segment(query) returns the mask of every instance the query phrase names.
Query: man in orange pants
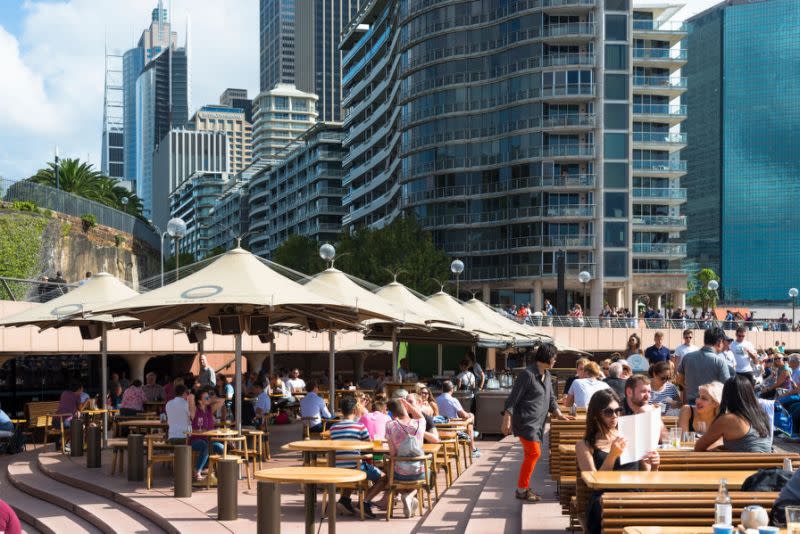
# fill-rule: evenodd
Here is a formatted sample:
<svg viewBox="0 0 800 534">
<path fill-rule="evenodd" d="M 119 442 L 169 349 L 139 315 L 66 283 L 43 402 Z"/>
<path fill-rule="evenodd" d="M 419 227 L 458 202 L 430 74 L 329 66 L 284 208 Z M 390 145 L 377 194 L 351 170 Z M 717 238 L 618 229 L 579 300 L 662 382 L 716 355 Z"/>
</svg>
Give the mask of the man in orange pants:
<svg viewBox="0 0 800 534">
<path fill-rule="evenodd" d="M 557 354 L 556 346 L 548 343 L 540 346 L 535 356 L 535 362 L 526 369 L 516 380 L 512 390 L 505 402 L 503 417 L 502 432 L 507 435 L 511 432 L 520 439 L 523 448 L 524 456 L 519 475 L 516 493 L 517 498 L 533 502 L 541 500 L 540 496 L 530 489 L 530 480 L 537 462 L 540 457 L 546 419 L 548 412 L 558 419 L 573 419 L 561 413 L 557 404 L 549 370 L 555 365 Z"/>
</svg>

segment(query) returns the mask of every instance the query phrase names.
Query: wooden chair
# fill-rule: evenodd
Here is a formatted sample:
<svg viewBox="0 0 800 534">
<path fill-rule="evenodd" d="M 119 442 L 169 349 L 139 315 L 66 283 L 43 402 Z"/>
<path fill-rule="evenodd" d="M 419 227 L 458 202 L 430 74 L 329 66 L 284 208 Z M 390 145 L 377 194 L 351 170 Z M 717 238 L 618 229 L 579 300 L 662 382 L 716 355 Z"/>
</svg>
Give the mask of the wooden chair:
<svg viewBox="0 0 800 534">
<path fill-rule="evenodd" d="M 146 488 L 151 490 L 153 474 L 153 466 L 159 463 L 166 464 L 172 466 L 175 460 L 174 449 L 175 445 L 164 442 L 165 436 L 158 438 L 150 438 L 146 439 Z"/>
<path fill-rule="evenodd" d="M 451 487 L 454 480 L 450 464 L 450 460 L 453 459 L 456 469 L 456 478 L 461 476 L 460 455 L 460 445 L 455 431 L 439 431 L 440 442 L 443 446 L 443 456 L 444 460 L 443 464 L 448 480 L 447 488 Z"/>
<path fill-rule="evenodd" d="M 359 501 L 359 512 L 360 518 L 363 522 L 365 519 L 364 505 L 366 492 L 369 487 L 369 481 L 365 479 L 361 481 L 349 483 L 340 483 L 336 485 L 336 490 L 350 489 L 357 493 Z M 323 490 L 322 495 L 322 503 L 321 507 L 323 517 L 326 517 L 328 492 Z M 361 465 L 364 460 L 372 457 L 372 455 L 364 455 L 357 459 L 357 465 L 355 469 L 361 470 Z"/>
<path fill-rule="evenodd" d="M 46 447 L 48 442 L 48 437 L 53 436 L 60 438 L 60 447 L 62 454 L 66 454 L 66 443 L 69 435 L 65 430 L 64 418 L 71 417 L 72 414 L 52 414 L 52 415 L 37 416 L 37 425 L 42 424 L 44 428 L 43 446 Z M 58 419 L 58 426 L 54 427 L 54 419 Z"/>
<path fill-rule="evenodd" d="M 303 429 L 303 440 L 318 439 L 322 439 L 322 434 L 317 432 L 312 433 L 310 429 L 313 425 L 316 418 L 312 417 L 302 417 Z M 324 419 L 323 421 L 323 430 L 324 428 Z"/>
<path fill-rule="evenodd" d="M 390 456 L 388 467 L 388 507 L 386 520 L 389 521 L 392 516 L 395 492 L 405 490 L 416 490 L 418 500 L 420 517 L 424 514 L 423 507 L 423 492 L 427 493 L 427 498 L 428 510 L 432 509 L 431 493 L 430 488 L 431 482 L 430 471 L 431 455 L 426 455 L 414 457 L 394 457 Z M 396 481 L 394 478 L 394 467 L 397 462 L 422 462 L 423 468 L 424 478 L 413 481 Z"/>
<path fill-rule="evenodd" d="M 269 432 L 267 431 L 256 429 L 242 428 L 242 435 L 247 439 L 251 440 L 249 448 L 254 467 L 257 460 L 258 464 L 258 468 L 262 469 L 262 462 L 266 460 L 271 460 L 271 457 L 269 449 Z"/>
<path fill-rule="evenodd" d="M 223 455 L 213 454 L 209 455 L 208 464 L 208 475 L 206 478 L 206 489 L 210 489 L 211 474 L 216 471 L 216 465 L 219 460 L 236 460 L 240 465 L 244 464 L 248 489 L 252 489 L 251 485 L 254 471 L 251 460 L 246 436 L 238 436 L 236 437 L 229 437 L 225 438 L 226 444 L 226 449 Z M 229 448 L 231 444 L 239 446 L 233 449 Z"/>
</svg>

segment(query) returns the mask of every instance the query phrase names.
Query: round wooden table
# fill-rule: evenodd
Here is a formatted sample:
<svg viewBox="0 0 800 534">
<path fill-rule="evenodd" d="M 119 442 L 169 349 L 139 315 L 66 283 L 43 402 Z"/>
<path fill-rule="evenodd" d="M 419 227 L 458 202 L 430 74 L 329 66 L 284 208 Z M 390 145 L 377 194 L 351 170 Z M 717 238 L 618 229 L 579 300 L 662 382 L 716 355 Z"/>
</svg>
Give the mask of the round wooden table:
<svg viewBox="0 0 800 534">
<path fill-rule="evenodd" d="M 279 485 L 289 483 L 304 484 L 305 520 L 305 534 L 314 534 L 316 495 L 318 485 L 325 485 L 329 493 L 328 533 L 335 534 L 336 502 L 336 484 L 358 482 L 366 479 L 366 474 L 362 470 L 327 467 L 286 467 L 261 470 L 255 473 L 255 477 L 258 482 L 257 505 L 257 532 L 261 533 L 278 534 L 281 528 L 280 523 L 280 511 L 281 507 Z M 367 442 L 359 442 L 362 446 Z"/>
<path fill-rule="evenodd" d="M 336 461 L 336 452 L 341 451 L 371 451 L 373 447 L 371 442 L 354 440 L 304 440 L 287 443 L 285 449 L 303 452 L 304 465 L 310 464 L 311 457 L 321 454 L 328 454 L 328 465 L 334 466 Z"/>
</svg>

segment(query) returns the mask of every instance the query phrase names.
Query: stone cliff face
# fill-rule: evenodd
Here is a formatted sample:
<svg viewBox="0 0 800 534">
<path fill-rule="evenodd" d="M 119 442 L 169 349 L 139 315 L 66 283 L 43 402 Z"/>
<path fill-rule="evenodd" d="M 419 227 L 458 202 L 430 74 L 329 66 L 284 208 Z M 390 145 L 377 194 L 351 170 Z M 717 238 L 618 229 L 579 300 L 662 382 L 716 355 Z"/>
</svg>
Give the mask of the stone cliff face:
<svg viewBox="0 0 800 534">
<path fill-rule="evenodd" d="M 138 241 L 134 241 L 132 235 L 99 225 L 85 229 L 81 219 L 58 213 L 40 213 L 4 209 L 0 205 L 0 235 L 0 259 L 0 276 L 34 279 L 44 276 L 53 277 L 59 269 L 69 283 L 82 279 L 86 272 L 108 272 L 123 280 L 137 284 L 140 280 L 159 274 L 159 252 Z"/>
</svg>

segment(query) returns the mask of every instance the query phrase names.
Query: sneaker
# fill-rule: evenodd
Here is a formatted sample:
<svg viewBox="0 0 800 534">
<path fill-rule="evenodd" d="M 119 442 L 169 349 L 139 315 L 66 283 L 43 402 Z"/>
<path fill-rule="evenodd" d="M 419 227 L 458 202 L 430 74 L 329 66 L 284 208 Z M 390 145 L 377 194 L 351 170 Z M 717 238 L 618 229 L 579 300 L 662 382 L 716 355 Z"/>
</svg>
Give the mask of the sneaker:
<svg viewBox="0 0 800 534">
<path fill-rule="evenodd" d="M 407 519 L 413 517 L 416 506 L 413 502 L 417 500 L 413 497 L 413 493 L 409 493 L 401 497 L 404 514 Z"/>
<path fill-rule="evenodd" d="M 372 509 L 372 503 L 368 502 L 367 502 L 365 503 L 364 504 L 364 514 L 367 518 L 371 519 L 375 519 L 377 517 L 376 516 Z"/>
<path fill-rule="evenodd" d="M 352 505 L 351 499 L 340 498 L 337 504 L 337 511 L 341 513 L 346 513 L 350 515 L 356 515 L 356 511 Z"/>
<path fill-rule="evenodd" d="M 471 456 L 473 459 L 480 458 L 481 456 L 481 454 L 479 450 L 477 449 L 473 449 Z"/>
<path fill-rule="evenodd" d="M 479 438 L 480 434 L 478 431 L 473 431 L 473 438 Z"/>
</svg>

